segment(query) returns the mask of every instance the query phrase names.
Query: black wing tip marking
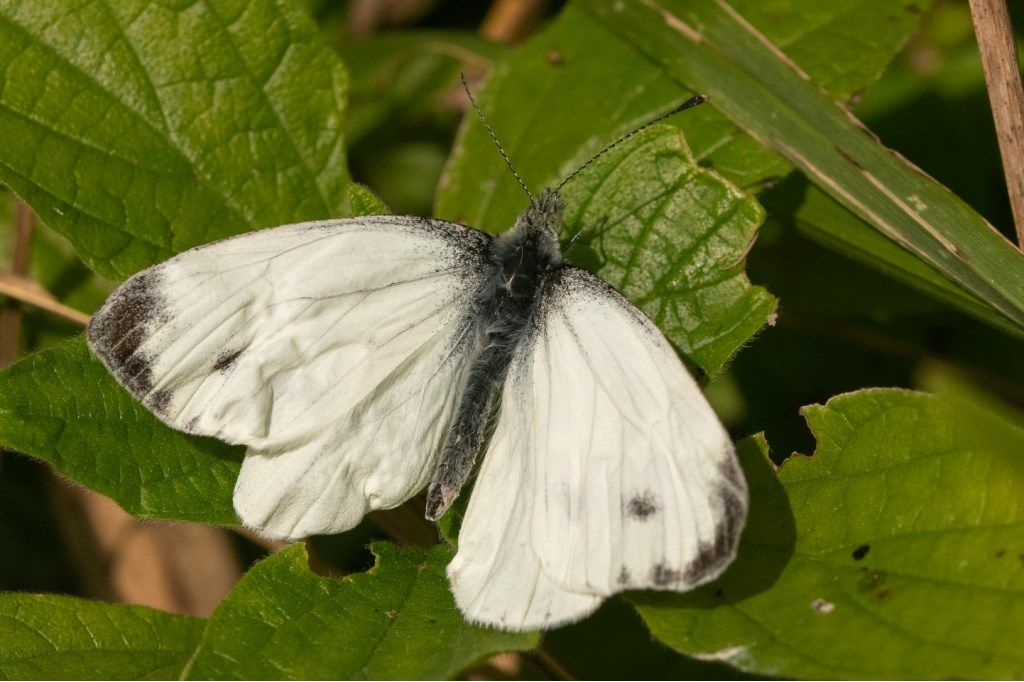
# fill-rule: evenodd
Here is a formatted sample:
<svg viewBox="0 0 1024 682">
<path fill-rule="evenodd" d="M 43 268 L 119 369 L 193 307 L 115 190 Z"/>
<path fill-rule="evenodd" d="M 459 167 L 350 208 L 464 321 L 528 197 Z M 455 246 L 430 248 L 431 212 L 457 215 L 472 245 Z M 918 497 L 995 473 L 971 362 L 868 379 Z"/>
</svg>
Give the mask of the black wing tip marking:
<svg viewBox="0 0 1024 682">
<path fill-rule="evenodd" d="M 149 336 L 152 326 L 164 318 L 166 304 L 159 291 L 161 279 L 160 271 L 154 268 L 135 275 L 114 292 L 105 304 L 92 318 L 87 329 L 87 338 L 92 349 L 119 381 L 134 394 L 140 397 L 148 395 L 153 388 L 152 359 L 138 352 L 141 346 Z M 166 407 L 170 399 L 168 394 L 158 401 L 154 395 L 154 409 L 159 405 Z"/>
<path fill-rule="evenodd" d="M 713 542 L 701 544 L 697 556 L 683 571 L 682 578 L 687 584 L 696 585 L 704 583 L 718 576 L 732 561 L 735 555 L 745 520 L 747 506 L 744 498 L 732 486 L 720 485 L 718 489 L 718 495 L 722 505 L 723 516 L 716 528 Z"/>
<path fill-rule="evenodd" d="M 746 510 L 745 494 L 740 493 L 732 486 L 723 484 L 718 487 L 717 491 L 723 515 L 715 530 L 714 541 L 701 543 L 696 557 L 681 570 L 665 562 L 661 562 L 651 567 L 647 582 L 653 589 L 674 590 L 685 590 L 699 586 L 717 578 L 734 559 L 745 520 Z M 629 574 L 624 567 L 619 577 L 619 584 L 624 586 L 628 585 Z"/>
</svg>

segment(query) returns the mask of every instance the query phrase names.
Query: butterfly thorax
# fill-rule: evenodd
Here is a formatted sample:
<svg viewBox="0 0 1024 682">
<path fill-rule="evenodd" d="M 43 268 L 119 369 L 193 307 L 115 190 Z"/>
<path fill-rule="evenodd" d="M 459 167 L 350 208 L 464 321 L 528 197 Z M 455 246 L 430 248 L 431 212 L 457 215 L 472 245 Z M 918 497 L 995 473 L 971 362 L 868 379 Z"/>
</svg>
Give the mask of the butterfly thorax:
<svg viewBox="0 0 1024 682">
<path fill-rule="evenodd" d="M 490 255 L 490 270 L 476 298 L 473 314 L 477 322 L 476 347 L 471 361 L 465 386 L 441 451 L 440 458 L 427 498 L 427 517 L 435 520 L 451 503 L 468 477 L 483 440 L 486 420 L 493 407 L 515 352 L 527 336 L 545 278 L 562 264 L 559 242 L 562 203 L 556 192 L 545 192 L 521 214 L 512 228 L 494 240 Z"/>
</svg>

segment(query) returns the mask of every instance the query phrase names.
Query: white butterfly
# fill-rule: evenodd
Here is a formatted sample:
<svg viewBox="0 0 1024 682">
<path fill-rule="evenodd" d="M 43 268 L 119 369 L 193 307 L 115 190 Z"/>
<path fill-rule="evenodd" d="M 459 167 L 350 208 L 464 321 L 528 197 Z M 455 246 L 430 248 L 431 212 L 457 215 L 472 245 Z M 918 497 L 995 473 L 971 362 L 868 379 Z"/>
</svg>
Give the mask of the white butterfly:
<svg viewBox="0 0 1024 682">
<path fill-rule="evenodd" d="M 456 602 L 468 620 L 511 630 L 548 628 L 579 619 L 596 609 L 605 597 L 625 589 L 686 590 L 716 578 L 732 560 L 747 511 L 747 489 L 729 437 L 669 343 L 651 322 L 611 286 L 563 260 L 560 253 L 561 202 L 556 191 L 541 194 L 506 233 L 496 238 L 464 225 L 417 217 L 375 216 L 281 226 L 198 247 L 139 273 L 123 284 L 94 316 L 87 333 L 90 346 L 121 384 L 170 427 L 216 438 L 248 447 L 234 491 L 234 505 L 242 523 L 269 537 L 290 539 L 351 529 L 371 510 L 396 507 L 428 486 L 427 516 L 436 520 L 458 495 L 486 438 L 488 415 L 501 404 L 462 524 L 457 554 L 447 570 Z"/>
</svg>

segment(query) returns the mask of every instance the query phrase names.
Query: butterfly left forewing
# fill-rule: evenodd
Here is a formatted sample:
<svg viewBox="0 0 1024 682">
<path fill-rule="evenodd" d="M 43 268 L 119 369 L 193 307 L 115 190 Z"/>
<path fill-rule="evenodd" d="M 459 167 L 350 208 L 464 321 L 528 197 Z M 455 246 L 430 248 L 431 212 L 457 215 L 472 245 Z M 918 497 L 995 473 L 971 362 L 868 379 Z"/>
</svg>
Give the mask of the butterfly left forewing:
<svg viewBox="0 0 1024 682">
<path fill-rule="evenodd" d="M 235 489 L 234 505 L 244 523 L 277 538 L 341 531 L 356 524 L 368 510 L 398 505 L 423 487 L 430 475 L 461 385 L 474 340 L 473 301 L 484 274 L 490 237 L 464 226 L 421 218 L 373 216 L 286 226 L 255 232 L 187 251 L 126 281 L 95 315 L 88 332 L 89 343 L 120 383 L 168 425 L 191 433 L 214 436 L 250 447 Z"/>
</svg>

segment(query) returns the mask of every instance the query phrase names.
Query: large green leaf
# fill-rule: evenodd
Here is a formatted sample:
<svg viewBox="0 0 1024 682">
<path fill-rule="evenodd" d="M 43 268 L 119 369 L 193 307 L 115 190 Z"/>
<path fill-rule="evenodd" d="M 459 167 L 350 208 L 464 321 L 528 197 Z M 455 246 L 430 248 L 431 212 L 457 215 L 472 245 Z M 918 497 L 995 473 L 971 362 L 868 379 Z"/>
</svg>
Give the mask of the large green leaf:
<svg viewBox="0 0 1024 682">
<path fill-rule="evenodd" d="M 565 222 L 568 234 L 582 230 L 580 240 L 567 255 L 611 283 L 646 312 L 685 355 L 711 374 L 719 371 L 733 353 L 762 326 L 775 309 L 775 300 L 761 287 L 752 287 L 743 272 L 744 257 L 764 216 L 758 203 L 715 173 L 697 166 L 679 129 L 659 125 L 632 138 L 603 157 L 563 191 L 566 204 Z"/>
<path fill-rule="evenodd" d="M 810 81 L 809 77 L 725 0 L 666 1 L 616 4 L 595 0 L 580 0 L 583 6 L 615 33 L 662 67 L 667 76 L 710 95 L 715 106 L 764 144 L 782 154 L 834 198 L 889 237 L 983 301 L 992 311 L 1024 329 L 1024 257 L 980 216 L 942 186 L 884 147 L 846 110 Z"/>
<path fill-rule="evenodd" d="M 455 607 L 444 571 L 454 551 L 445 545 L 426 550 L 379 543 L 372 546 L 379 562 L 371 571 L 337 580 L 318 576 L 309 571 L 304 548 L 299 544 L 267 559 L 252 568 L 213 614 L 196 656 L 185 676 L 195 679 L 437 679 L 453 677 L 464 668 L 493 653 L 531 648 L 537 644 L 537 635 L 507 633 L 475 627 L 465 622 Z"/>
<path fill-rule="evenodd" d="M 0 677 L 6 679 L 176 679 L 198 644 L 204 628 L 205 620 L 187 616 L 168 614 L 148 607 L 107 604 L 64 596 L 0 593 Z"/>
<path fill-rule="evenodd" d="M 1024 529 L 1024 506 L 1020 503 L 1024 480 L 1024 430 L 992 415 L 965 420 L 960 401 L 902 390 L 869 389 L 837 397 L 824 406 L 805 407 L 804 413 L 819 443 L 813 457 L 793 456 L 774 474 L 763 440 L 746 440 L 740 448 L 751 488 L 751 510 L 736 562 L 719 581 L 688 595 L 635 597 L 642 615 L 656 636 L 682 652 L 732 664 L 755 673 L 808 678 L 1016 678 L 1024 674 L 1024 573 L 1019 556 Z"/>
<path fill-rule="evenodd" d="M 241 450 L 216 440 L 189 436 L 163 425 L 117 384 L 101 364 L 93 358 L 81 336 L 49 350 L 33 354 L 0 373 L 0 444 L 49 461 L 61 473 L 116 500 L 128 512 L 144 518 L 175 519 L 223 524 L 237 523 L 231 504 L 231 493 L 241 460 Z"/>
<path fill-rule="evenodd" d="M 69 239 L 87 264 L 102 274 L 120 278 L 192 246 L 259 227 L 347 213 L 347 175 L 342 137 L 346 77 L 341 66 L 301 6 L 289 0 L 206 0 L 188 3 L 154 3 L 142 0 L 97 3 L 84 0 L 50 3 L 27 0 L 0 0 L 0 70 L 5 74 L 0 96 L 0 178 L 30 203 L 47 223 Z"/>
</svg>

